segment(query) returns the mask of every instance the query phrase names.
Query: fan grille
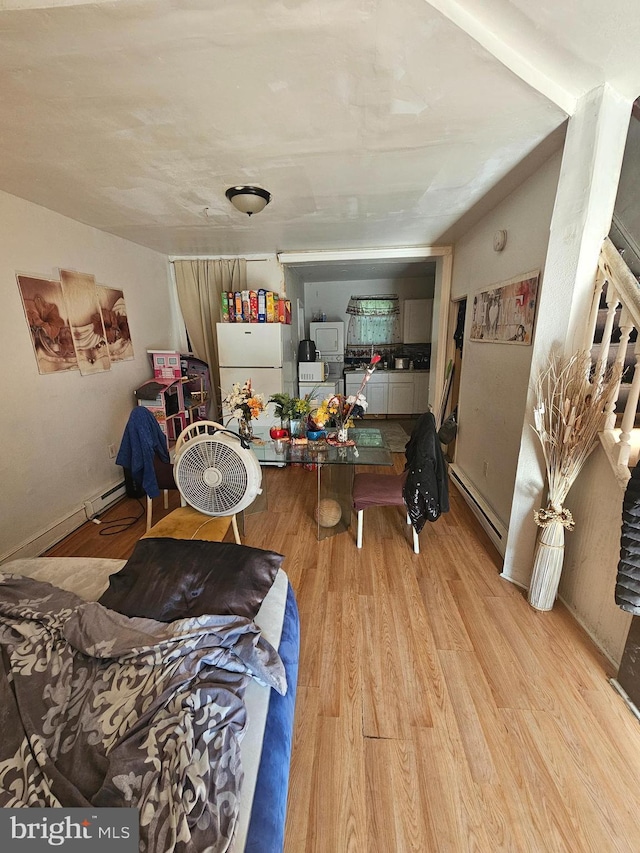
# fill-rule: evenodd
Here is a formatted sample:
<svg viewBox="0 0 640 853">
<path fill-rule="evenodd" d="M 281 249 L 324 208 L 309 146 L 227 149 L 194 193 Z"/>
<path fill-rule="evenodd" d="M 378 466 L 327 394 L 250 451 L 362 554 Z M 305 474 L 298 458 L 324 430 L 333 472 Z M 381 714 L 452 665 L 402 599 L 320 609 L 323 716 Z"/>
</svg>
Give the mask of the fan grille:
<svg viewBox="0 0 640 853">
<path fill-rule="evenodd" d="M 242 448 L 234 439 L 222 434 L 213 436 L 199 436 L 187 442 L 175 464 L 174 476 L 179 490 L 188 504 L 205 514 L 213 516 L 234 514 L 247 507 L 260 491 L 261 469 L 254 454 Z"/>
</svg>

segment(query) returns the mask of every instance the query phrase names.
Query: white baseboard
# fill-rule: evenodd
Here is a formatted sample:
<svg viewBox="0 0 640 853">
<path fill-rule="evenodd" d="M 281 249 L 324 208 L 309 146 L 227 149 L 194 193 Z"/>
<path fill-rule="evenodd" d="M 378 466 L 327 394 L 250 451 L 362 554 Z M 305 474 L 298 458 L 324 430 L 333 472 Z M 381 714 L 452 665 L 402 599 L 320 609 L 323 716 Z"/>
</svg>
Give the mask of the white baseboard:
<svg viewBox="0 0 640 853">
<path fill-rule="evenodd" d="M 87 521 L 87 516 L 83 507 L 62 520 L 55 523 L 48 529 L 10 551 L 0 555 L 0 564 L 13 559 L 37 557 L 59 542 Z"/>
<path fill-rule="evenodd" d="M 506 550 L 507 529 L 465 474 L 454 464 L 449 464 L 449 474 L 452 480 L 487 534 L 503 558 Z"/>
<path fill-rule="evenodd" d="M 87 521 L 96 517 L 125 496 L 125 483 L 122 481 L 106 489 L 102 492 L 89 500 L 85 501 L 83 507 L 74 511 L 67 516 L 55 522 L 49 527 L 36 535 L 31 539 L 0 555 L 0 564 L 13 559 L 38 557 L 51 548 Z"/>
</svg>

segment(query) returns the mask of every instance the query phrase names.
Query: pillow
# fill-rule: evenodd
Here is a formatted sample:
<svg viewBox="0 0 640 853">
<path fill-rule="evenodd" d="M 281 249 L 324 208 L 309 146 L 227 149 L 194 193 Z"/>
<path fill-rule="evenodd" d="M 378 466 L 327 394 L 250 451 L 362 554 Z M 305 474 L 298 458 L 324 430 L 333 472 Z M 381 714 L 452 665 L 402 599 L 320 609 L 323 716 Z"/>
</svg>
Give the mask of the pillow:
<svg viewBox="0 0 640 853">
<path fill-rule="evenodd" d="M 223 615 L 233 614 L 253 619 L 271 586 L 284 559 L 282 554 L 232 543 L 164 538 L 154 539 L 146 538 L 137 543 L 131 557 L 120 571 L 110 576 L 108 588 L 100 598 L 99 603 L 126 616 L 150 618 L 162 622 L 208 614 Z"/>
</svg>

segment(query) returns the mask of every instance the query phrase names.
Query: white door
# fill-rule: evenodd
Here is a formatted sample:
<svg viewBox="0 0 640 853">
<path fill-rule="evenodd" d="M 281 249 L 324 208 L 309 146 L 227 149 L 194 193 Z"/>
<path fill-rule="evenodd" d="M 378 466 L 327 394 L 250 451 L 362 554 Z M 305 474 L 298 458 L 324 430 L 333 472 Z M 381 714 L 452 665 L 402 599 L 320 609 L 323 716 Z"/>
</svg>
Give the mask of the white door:
<svg viewBox="0 0 640 853">
<path fill-rule="evenodd" d="M 416 373 L 414 376 L 414 393 L 413 414 L 423 414 L 429 410 L 428 394 L 429 390 L 429 373 Z"/>
<path fill-rule="evenodd" d="M 319 359 L 324 360 L 335 361 L 344 359 L 344 323 L 340 322 L 322 323 L 312 323 L 310 325 L 310 335 L 320 353 Z"/>
<path fill-rule="evenodd" d="M 414 407 L 414 383 L 412 377 L 408 381 L 396 382 L 390 382 L 388 389 L 388 406 L 387 413 L 393 415 L 412 414 Z"/>
<path fill-rule="evenodd" d="M 250 378 L 253 392 L 262 395 L 266 404 L 270 396 L 277 393 L 285 393 L 283 370 L 276 368 L 248 368 L 242 367 L 230 368 L 220 367 L 221 399 L 232 390 L 234 382 L 242 385 Z M 276 420 L 274 412 L 274 404 L 268 404 L 259 418 L 254 420 L 254 425 L 261 427 L 270 427 Z M 223 407 L 223 418 L 225 426 L 231 416 L 231 412 Z M 232 420 L 231 428 L 237 427 L 237 422 Z"/>
<path fill-rule="evenodd" d="M 375 384 L 370 381 L 366 387 L 365 394 L 368 404 L 366 414 L 387 414 L 388 402 L 388 384 Z"/>
<path fill-rule="evenodd" d="M 432 337 L 433 307 L 433 299 L 405 299 L 403 305 L 403 342 L 407 344 L 431 342 Z"/>
<path fill-rule="evenodd" d="M 281 324 L 231 323 L 220 323 L 216 325 L 217 332 L 219 363 L 221 367 L 281 367 L 286 358 L 283 348 L 284 333 L 283 329 L 287 330 L 290 340 L 290 327 Z"/>
</svg>

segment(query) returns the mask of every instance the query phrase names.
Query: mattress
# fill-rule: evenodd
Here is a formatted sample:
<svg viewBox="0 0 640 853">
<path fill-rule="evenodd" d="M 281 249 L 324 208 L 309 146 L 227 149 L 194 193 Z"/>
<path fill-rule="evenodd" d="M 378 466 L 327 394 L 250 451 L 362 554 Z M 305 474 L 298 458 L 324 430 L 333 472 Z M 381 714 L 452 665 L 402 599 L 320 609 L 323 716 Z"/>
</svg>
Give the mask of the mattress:
<svg viewBox="0 0 640 853">
<path fill-rule="evenodd" d="M 248 684 L 245 696 L 248 722 L 240 748 L 244 774 L 238 827 L 230 853 L 275 853 L 283 848 L 296 687 L 299 645 L 299 618 L 294 595 L 285 572 L 279 569 L 272 587 L 264 599 L 255 619 L 265 638 L 278 650 L 286 670 L 288 687 L 287 694 L 283 696 L 253 680 Z M 65 557 L 41 557 L 15 560 L 2 564 L 2 571 L 31 577 L 74 593 L 88 601 L 97 600 L 107 588 L 109 576 L 122 568 L 126 561 L 97 558 Z"/>
</svg>

